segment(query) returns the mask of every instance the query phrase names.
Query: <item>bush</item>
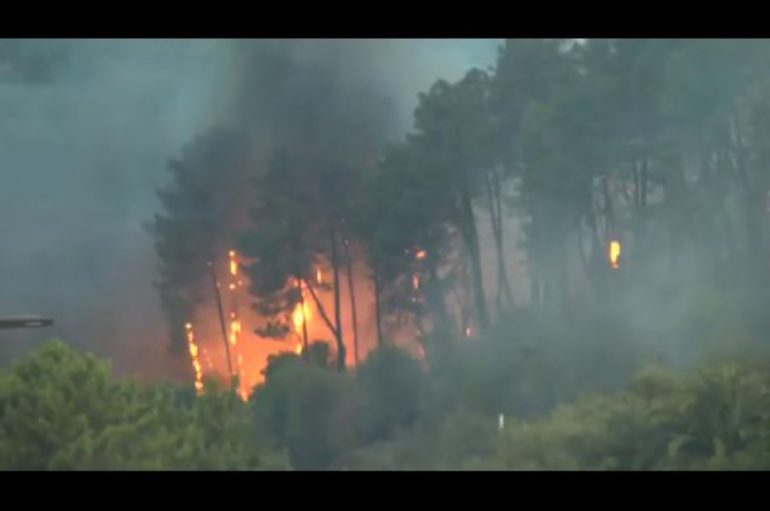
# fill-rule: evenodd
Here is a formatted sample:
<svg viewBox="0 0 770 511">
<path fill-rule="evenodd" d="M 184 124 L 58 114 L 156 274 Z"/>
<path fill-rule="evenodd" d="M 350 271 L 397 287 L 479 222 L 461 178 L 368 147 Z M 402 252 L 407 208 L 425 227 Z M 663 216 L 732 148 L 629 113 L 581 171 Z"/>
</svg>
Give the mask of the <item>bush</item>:
<svg viewBox="0 0 770 511">
<path fill-rule="evenodd" d="M 0 467 L 13 470 L 74 469 L 99 470 L 218 469 L 262 468 L 263 461 L 281 465 L 280 457 L 259 451 L 247 435 L 245 406 L 231 392 L 211 392 L 189 405 L 184 403 L 176 389 L 166 385 L 143 387 L 132 381 L 112 382 L 108 363 L 90 354 L 81 354 L 59 341 L 51 341 L 24 358 L 10 371 L 0 372 Z"/>
<path fill-rule="evenodd" d="M 706 369 L 696 374 L 678 374 L 658 368 L 649 368 L 640 374 L 629 389 L 615 394 L 585 398 L 574 404 L 560 406 L 546 418 L 534 421 L 519 421 L 501 433 L 496 452 L 489 463 L 508 469 L 587 469 L 636 470 L 659 469 L 737 469 L 770 467 L 766 439 L 769 423 L 770 403 L 767 398 L 770 381 L 766 372 L 759 372 L 752 368 L 728 364 Z"/>
</svg>

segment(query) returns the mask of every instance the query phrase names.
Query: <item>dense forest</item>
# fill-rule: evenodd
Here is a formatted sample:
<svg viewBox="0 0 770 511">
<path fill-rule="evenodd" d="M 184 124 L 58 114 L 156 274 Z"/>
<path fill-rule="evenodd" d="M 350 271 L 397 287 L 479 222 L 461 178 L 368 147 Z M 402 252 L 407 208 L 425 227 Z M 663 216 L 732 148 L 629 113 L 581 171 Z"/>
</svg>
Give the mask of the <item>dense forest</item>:
<svg viewBox="0 0 770 511">
<path fill-rule="evenodd" d="M 769 297 L 770 42 L 758 40 L 512 40 L 504 41 L 492 69 L 472 69 L 454 84 L 441 79 L 420 95 L 411 132 L 394 142 L 375 123 L 388 109 L 377 97 L 337 86 L 334 75 L 302 68 L 278 54 L 261 54 L 265 83 L 277 89 L 298 86 L 289 103 L 270 102 L 270 87 L 252 107 L 270 129 L 257 151 L 250 136 L 233 127 L 208 133 L 170 165 L 171 183 L 159 192 L 163 207 L 149 227 L 160 263 L 157 285 L 169 320 L 173 350 L 194 362 L 187 384 L 112 378 L 108 362 L 53 340 L 0 373 L 0 467 L 7 469 L 530 470 L 770 469 L 770 317 L 763 311 Z M 231 271 L 244 273 L 249 307 L 265 319 L 255 333 L 279 341 L 296 338 L 299 347 L 270 356 L 261 381 L 245 393 L 239 383 L 237 342 L 228 331 L 214 262 L 230 249 L 242 258 Z M 227 377 L 203 375 L 189 324 L 207 302 L 216 303 L 228 362 Z M 363 351 L 365 302 L 364 289 L 372 291 L 373 347 Z M 308 334 L 306 304 L 317 310 L 320 329 Z M 525 254 L 524 275 L 510 271 L 515 251 Z M 526 277 L 528 300 L 517 299 L 512 288 Z M 522 226 L 517 240 L 509 237 L 511 223 Z"/>
</svg>

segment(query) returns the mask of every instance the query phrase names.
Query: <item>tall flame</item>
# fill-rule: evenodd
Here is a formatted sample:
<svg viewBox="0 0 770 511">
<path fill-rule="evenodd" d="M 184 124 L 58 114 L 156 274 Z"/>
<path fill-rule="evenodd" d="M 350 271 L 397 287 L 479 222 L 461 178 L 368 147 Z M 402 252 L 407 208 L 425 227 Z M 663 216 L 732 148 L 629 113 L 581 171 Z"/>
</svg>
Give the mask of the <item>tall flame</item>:
<svg viewBox="0 0 770 511">
<path fill-rule="evenodd" d="M 296 304 L 292 312 L 291 316 L 294 332 L 300 336 L 304 326 L 306 326 L 311 316 L 311 310 L 308 305 L 309 297 L 306 292 L 307 291 L 306 286 L 302 284 L 302 282 L 298 280 L 296 284 L 302 294 L 302 300 Z M 302 341 L 300 341 L 294 350 L 296 354 L 301 354 L 303 348 Z M 320 270 L 317 269 L 317 278 L 320 282 Z"/>
<path fill-rule="evenodd" d="M 609 247 L 609 259 L 610 265 L 613 270 L 617 270 L 620 265 L 620 259 L 622 251 L 622 246 L 620 242 L 616 240 L 611 240 Z"/>
<path fill-rule="evenodd" d="M 228 256 L 229 254 L 229 263 L 230 273 L 233 277 L 237 275 L 238 267 L 236 256 L 236 254 L 234 250 L 230 250 Z"/>
<path fill-rule="evenodd" d="M 233 348 L 233 352 L 236 356 L 237 364 L 237 370 L 239 377 L 239 386 L 238 393 L 244 401 L 248 400 L 250 392 L 250 386 L 243 368 L 243 355 L 238 349 L 238 342 L 242 329 L 242 325 L 237 312 L 237 297 L 233 295 L 231 301 L 233 309 L 230 313 L 230 329 L 229 340 Z M 229 263 L 229 271 L 231 278 L 229 289 L 231 293 L 235 291 L 238 285 L 242 284 L 241 280 L 237 279 L 238 273 L 238 265 L 236 251 L 231 249 L 228 253 Z"/>
<path fill-rule="evenodd" d="M 198 353 L 198 347 L 195 340 L 193 329 L 191 323 L 186 323 L 185 327 L 188 344 L 188 347 L 195 373 L 195 386 L 197 393 L 202 393 L 203 389 L 202 371 Z"/>
<path fill-rule="evenodd" d="M 240 320 L 236 317 L 235 313 L 231 313 L 230 318 L 231 316 L 230 327 L 230 342 L 234 347 L 237 346 L 238 337 L 241 332 L 241 324 Z"/>
<path fill-rule="evenodd" d="M 304 324 L 310 319 L 311 313 L 308 303 L 308 298 L 305 294 L 305 289 L 302 285 L 301 290 L 303 297 L 302 302 L 296 304 L 292 313 L 292 322 L 295 332 L 300 333 Z"/>
</svg>

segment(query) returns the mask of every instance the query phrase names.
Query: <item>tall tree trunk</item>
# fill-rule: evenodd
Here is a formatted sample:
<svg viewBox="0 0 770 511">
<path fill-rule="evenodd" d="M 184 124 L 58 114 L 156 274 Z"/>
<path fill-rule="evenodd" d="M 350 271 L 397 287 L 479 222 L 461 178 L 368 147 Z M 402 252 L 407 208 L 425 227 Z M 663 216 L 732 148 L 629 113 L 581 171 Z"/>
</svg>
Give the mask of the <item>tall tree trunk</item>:
<svg viewBox="0 0 770 511">
<path fill-rule="evenodd" d="M 754 275 L 759 268 L 761 259 L 764 255 L 764 236 L 759 221 L 763 213 L 763 198 L 762 190 L 754 188 L 747 166 L 748 155 L 739 131 L 735 128 L 734 155 L 734 165 L 744 197 L 744 206 L 745 226 L 748 237 L 747 271 L 749 276 Z M 759 279 L 750 279 L 756 283 Z"/>
<path fill-rule="evenodd" d="M 340 286 L 339 258 L 335 225 L 332 223 L 329 234 L 330 235 L 331 263 L 333 269 L 334 291 L 334 302 L 335 338 L 337 347 L 338 371 L 345 371 L 346 351 L 343 338 L 341 319 Z"/>
<path fill-rule="evenodd" d="M 350 300 L 352 320 L 353 334 L 354 358 L 357 367 L 359 360 L 358 329 L 357 320 L 357 312 L 353 273 L 353 260 L 347 243 L 343 242 L 343 244 L 345 255 L 348 285 L 348 289 Z"/>
<path fill-rule="evenodd" d="M 512 301 L 512 295 L 506 269 L 505 258 L 503 247 L 503 231 L 502 224 L 503 220 L 501 208 L 501 194 L 499 178 L 496 172 L 491 172 L 486 174 L 485 184 L 492 231 L 495 244 L 497 261 L 497 275 L 498 277 L 496 303 L 499 315 L 503 308 L 503 299 L 507 300 L 505 305 L 510 306 Z"/>
<path fill-rule="evenodd" d="M 213 263 L 209 261 L 208 265 L 211 278 L 215 293 L 215 297 L 218 313 L 221 329 L 222 337 L 225 347 L 226 358 L 231 384 L 233 379 L 233 369 L 225 319 L 220 290 L 220 286 L 218 281 Z"/>
<path fill-rule="evenodd" d="M 486 299 L 484 287 L 478 235 L 470 196 L 467 191 L 463 191 L 461 198 L 463 233 L 464 240 L 470 257 L 472 278 L 474 291 L 474 299 L 476 307 L 480 330 L 486 330 L 490 324 L 489 317 L 486 305 Z"/>
<path fill-rule="evenodd" d="M 380 278 L 377 270 L 375 268 L 373 277 L 375 308 L 375 314 L 377 334 L 377 339 L 378 347 L 382 347 L 384 342 L 382 328 L 381 305 L 381 293 Z"/>
</svg>

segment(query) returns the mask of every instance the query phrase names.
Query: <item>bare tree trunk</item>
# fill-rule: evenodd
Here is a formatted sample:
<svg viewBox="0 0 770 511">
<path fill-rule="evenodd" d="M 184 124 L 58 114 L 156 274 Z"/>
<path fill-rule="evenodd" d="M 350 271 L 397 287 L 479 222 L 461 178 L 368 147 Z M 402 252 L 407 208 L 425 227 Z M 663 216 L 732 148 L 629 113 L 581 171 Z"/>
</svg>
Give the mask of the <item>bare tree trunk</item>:
<svg viewBox="0 0 770 511">
<path fill-rule="evenodd" d="M 345 371 L 346 351 L 343 338 L 341 319 L 340 287 L 339 260 L 336 231 L 333 223 L 330 228 L 331 265 L 333 270 L 334 290 L 334 304 L 335 336 L 337 348 L 338 370 Z"/>
<path fill-rule="evenodd" d="M 744 196 L 744 210 L 746 231 L 748 236 L 748 267 L 750 275 L 759 267 L 759 259 L 764 257 L 764 246 L 763 233 L 758 220 L 762 216 L 763 202 L 762 190 L 754 188 L 747 166 L 748 155 L 742 139 L 737 129 L 735 129 L 734 152 L 734 164 Z"/>
<path fill-rule="evenodd" d="M 478 236 L 471 200 L 469 194 L 464 191 L 461 196 L 462 204 L 461 209 L 463 227 L 462 232 L 470 258 L 475 301 L 480 330 L 486 330 L 490 323 L 486 302 Z"/>
<path fill-rule="evenodd" d="M 354 359 L 357 366 L 359 362 L 358 330 L 357 321 L 357 311 L 354 285 L 353 270 L 353 261 L 350 255 L 350 251 L 347 243 L 343 243 L 345 255 L 348 285 L 348 290 L 350 298 L 353 332 Z"/>
<path fill-rule="evenodd" d="M 380 300 L 381 296 L 380 279 L 376 269 L 373 276 L 375 307 L 376 326 L 377 332 L 377 338 L 378 346 L 382 348 L 384 339 L 383 338 L 381 314 L 381 302 Z"/>
<path fill-rule="evenodd" d="M 225 320 L 221 296 L 219 283 L 217 279 L 215 269 L 213 263 L 209 261 L 208 265 L 215 293 L 215 297 L 222 334 L 222 339 L 224 343 L 229 375 L 231 383 L 233 378 L 233 370 L 227 332 L 226 322 Z"/>
<path fill-rule="evenodd" d="M 497 287 L 496 303 L 499 315 L 503 308 L 503 297 L 506 301 L 506 305 L 510 306 L 512 301 L 512 295 L 506 269 L 505 258 L 503 247 L 503 221 L 501 203 L 501 194 L 499 178 L 496 172 L 487 173 L 485 181 L 490 218 L 492 231 L 496 249 L 498 282 Z"/>
<path fill-rule="evenodd" d="M 495 196 L 496 207 L 498 216 L 498 227 L 499 231 L 498 240 L 498 249 L 503 290 L 508 306 L 512 306 L 513 302 L 513 296 L 507 273 L 507 268 L 505 256 L 503 248 L 504 246 L 504 216 L 502 210 L 502 190 L 499 176 L 495 173 L 493 177 Z"/>
</svg>

